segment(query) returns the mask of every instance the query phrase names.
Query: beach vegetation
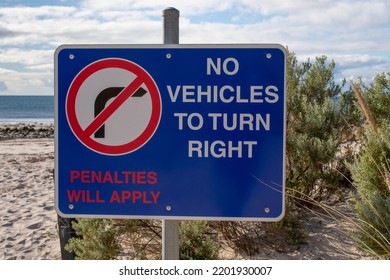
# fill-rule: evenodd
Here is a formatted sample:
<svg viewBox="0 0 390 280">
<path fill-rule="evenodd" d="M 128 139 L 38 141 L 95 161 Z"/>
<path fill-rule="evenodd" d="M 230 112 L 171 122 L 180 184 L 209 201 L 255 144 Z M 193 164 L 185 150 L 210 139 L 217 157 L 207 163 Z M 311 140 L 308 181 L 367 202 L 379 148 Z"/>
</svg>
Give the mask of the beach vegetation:
<svg viewBox="0 0 390 280">
<path fill-rule="evenodd" d="M 80 238 L 71 238 L 65 249 L 72 253 L 75 253 L 77 259 L 88 260 L 109 260 L 114 258 L 120 251 L 120 247 L 116 241 L 116 237 L 119 232 L 117 230 L 115 220 L 105 219 L 79 219 L 77 223 L 73 222 L 72 225 L 76 233 Z"/>
<path fill-rule="evenodd" d="M 131 259 L 161 259 L 161 221 L 155 220 L 135 220 L 113 219 L 91 219 L 81 218 L 72 224 L 78 237 L 72 238 L 66 247 L 67 250 L 76 254 L 76 259 L 89 260 Z M 180 259 L 188 260 L 205 259 L 216 259 L 218 256 L 218 246 L 212 229 L 206 221 L 182 221 L 179 226 L 180 234 L 180 249 L 179 251 Z"/>
<path fill-rule="evenodd" d="M 330 189 L 334 189 L 344 177 L 340 175 L 343 166 L 340 162 L 341 158 L 335 157 L 340 145 L 352 135 L 352 128 L 358 120 L 355 116 L 355 106 L 353 94 L 350 90 L 343 90 L 346 83 L 345 79 L 339 84 L 335 83 L 334 74 L 336 64 L 333 60 L 329 61 L 326 56 L 319 56 L 314 61 L 308 60 L 300 64 L 293 53 L 289 53 L 287 64 L 287 113 L 286 136 L 286 192 L 295 191 L 295 196 L 301 194 L 315 198 L 319 198 Z"/>
<path fill-rule="evenodd" d="M 367 119 L 367 123 L 364 127 L 364 132 L 361 142 L 361 153 L 355 158 L 354 162 L 348 164 L 351 174 L 353 182 L 357 192 L 354 199 L 353 209 L 359 218 L 354 229 L 355 234 L 360 247 L 376 257 L 382 259 L 390 259 L 390 114 L 389 110 L 390 102 L 390 73 L 383 73 L 375 77 L 374 81 L 367 87 L 361 82 L 354 88 L 359 98 L 361 113 Z"/>
<path fill-rule="evenodd" d="M 212 237 L 215 236 L 212 229 L 207 221 L 201 220 L 197 220 L 193 221 L 185 221 L 181 222 L 180 227 L 180 239 L 179 248 L 180 260 L 212 260 L 218 258 L 218 247 L 216 239 Z"/>
</svg>

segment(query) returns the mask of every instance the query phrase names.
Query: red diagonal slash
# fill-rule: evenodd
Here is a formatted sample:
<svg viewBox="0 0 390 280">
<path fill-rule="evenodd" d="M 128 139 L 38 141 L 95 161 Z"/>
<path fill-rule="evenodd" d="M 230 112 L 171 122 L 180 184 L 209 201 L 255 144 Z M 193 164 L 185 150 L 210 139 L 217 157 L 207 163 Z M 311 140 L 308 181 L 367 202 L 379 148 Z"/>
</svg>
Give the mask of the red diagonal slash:
<svg viewBox="0 0 390 280">
<path fill-rule="evenodd" d="M 136 77 L 127 87 L 123 89 L 121 93 L 99 114 L 83 132 L 85 136 L 89 137 L 104 124 L 111 115 L 129 98 L 131 97 L 144 82 L 140 77 Z"/>
</svg>

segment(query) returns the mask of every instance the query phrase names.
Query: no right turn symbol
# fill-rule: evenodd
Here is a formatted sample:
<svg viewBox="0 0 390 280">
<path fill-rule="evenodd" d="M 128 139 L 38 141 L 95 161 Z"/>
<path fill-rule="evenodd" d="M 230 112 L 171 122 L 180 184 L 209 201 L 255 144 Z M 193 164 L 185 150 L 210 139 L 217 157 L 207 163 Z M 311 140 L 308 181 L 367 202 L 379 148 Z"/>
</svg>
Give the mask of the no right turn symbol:
<svg viewBox="0 0 390 280">
<path fill-rule="evenodd" d="M 88 148 L 102 154 L 111 155 L 118 155 L 130 153 L 138 149 L 148 142 L 158 127 L 161 115 L 161 99 L 159 91 L 152 77 L 142 67 L 128 60 L 113 58 L 109 58 L 94 62 L 80 71 L 73 81 L 68 91 L 66 103 L 66 110 L 68 122 L 75 136 Z"/>
</svg>

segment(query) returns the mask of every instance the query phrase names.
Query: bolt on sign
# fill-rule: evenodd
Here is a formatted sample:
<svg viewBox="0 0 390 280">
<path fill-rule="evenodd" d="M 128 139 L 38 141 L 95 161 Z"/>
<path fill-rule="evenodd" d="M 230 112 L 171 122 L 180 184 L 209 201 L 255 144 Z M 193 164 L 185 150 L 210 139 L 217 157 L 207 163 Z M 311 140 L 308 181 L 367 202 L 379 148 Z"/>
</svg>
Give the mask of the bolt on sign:
<svg viewBox="0 0 390 280">
<path fill-rule="evenodd" d="M 55 52 L 55 199 L 57 212 L 64 217 L 90 217 L 229 220 L 277 221 L 284 216 L 285 139 L 286 50 L 280 45 L 250 45 L 61 45 Z"/>
</svg>

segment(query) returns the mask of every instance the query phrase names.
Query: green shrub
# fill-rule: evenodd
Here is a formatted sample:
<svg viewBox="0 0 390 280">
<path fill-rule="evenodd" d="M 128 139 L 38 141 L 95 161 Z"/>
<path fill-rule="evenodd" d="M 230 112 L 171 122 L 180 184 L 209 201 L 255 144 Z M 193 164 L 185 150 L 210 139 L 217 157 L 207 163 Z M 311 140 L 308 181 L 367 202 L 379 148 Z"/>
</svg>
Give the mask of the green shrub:
<svg viewBox="0 0 390 280">
<path fill-rule="evenodd" d="M 124 258 L 127 259 L 146 259 L 150 258 L 157 259 L 161 257 L 161 222 L 156 220 L 135 220 L 113 219 L 77 219 L 77 223 L 73 223 L 73 227 L 79 237 L 77 238 L 72 238 L 66 248 L 67 250 L 76 254 L 77 259 L 90 260 L 104 260 Z"/>
<path fill-rule="evenodd" d="M 287 64 L 287 114 L 286 137 L 286 185 L 288 194 L 298 198 L 309 196 L 313 198 L 320 195 L 325 189 L 334 187 L 343 177 L 337 169 L 328 167 L 334 160 L 340 144 L 345 140 L 345 135 L 351 134 L 352 124 L 357 121 L 354 115 L 356 110 L 353 96 L 351 91 L 343 92 L 345 80 L 339 85 L 334 82 L 335 61 L 328 62 L 326 56 L 317 57 L 314 62 L 308 61 L 300 64 L 293 53 L 289 53 Z"/>
<path fill-rule="evenodd" d="M 122 258 L 131 259 L 161 259 L 161 221 L 155 220 L 134 220 L 112 219 L 78 219 L 76 223 L 73 223 L 73 227 L 79 237 L 71 239 L 66 247 L 67 250 L 75 253 L 77 259 L 88 260 L 106 260 Z M 180 224 L 180 259 L 200 259 L 204 260 L 209 259 L 216 259 L 218 256 L 218 249 L 217 242 L 211 238 L 211 229 L 206 221 L 185 221 Z"/>
<path fill-rule="evenodd" d="M 218 247 L 216 241 L 211 238 L 210 235 L 211 230 L 207 222 L 199 220 L 200 221 L 185 221 L 180 224 L 180 260 L 212 260 L 218 258 Z"/>
<path fill-rule="evenodd" d="M 66 248 L 67 250 L 76 254 L 77 259 L 90 260 L 105 260 L 114 259 L 117 255 L 119 253 L 120 247 L 116 240 L 115 220 L 101 219 L 79 219 L 77 223 L 73 223 L 73 227 L 78 235 L 83 237 L 81 238 L 71 238 Z"/>
<path fill-rule="evenodd" d="M 361 246 L 372 254 L 380 258 L 390 259 L 390 182 L 389 178 L 390 162 L 390 128 L 379 129 L 377 134 L 368 128 L 360 157 L 356 159 L 355 163 L 349 166 L 352 174 L 352 178 L 357 191 L 354 208 L 360 220 L 356 228 L 356 232 Z"/>
<path fill-rule="evenodd" d="M 367 126 L 362 141 L 362 149 L 360 155 L 353 164 L 349 164 L 352 176 L 353 182 L 356 187 L 357 191 L 354 208 L 359 218 L 358 222 L 355 229 L 360 245 L 369 252 L 379 258 L 386 259 L 390 259 L 390 125 L 390 115 L 389 111 L 390 99 L 390 93 L 389 89 L 390 81 L 390 74 L 381 74 L 376 77 L 374 82 L 370 86 L 365 88 L 363 95 L 372 116 L 375 121 L 377 129 Z M 360 88 L 364 88 L 361 84 Z"/>
<path fill-rule="evenodd" d="M 389 111 L 390 105 L 390 72 L 388 73 L 383 73 L 378 75 L 374 78 L 374 82 L 367 86 L 360 82 L 360 86 L 363 90 L 364 98 L 371 113 L 376 123 L 380 126 L 389 124 L 390 115 Z"/>
</svg>

